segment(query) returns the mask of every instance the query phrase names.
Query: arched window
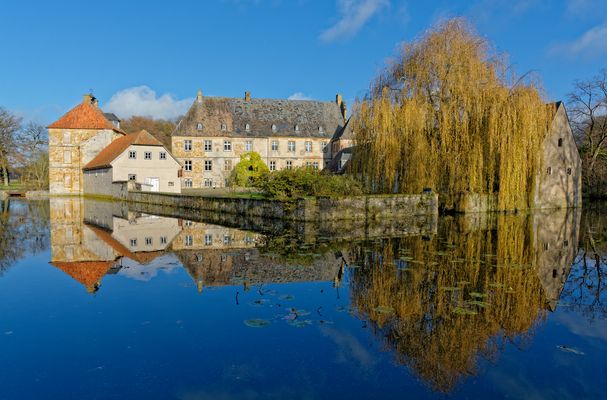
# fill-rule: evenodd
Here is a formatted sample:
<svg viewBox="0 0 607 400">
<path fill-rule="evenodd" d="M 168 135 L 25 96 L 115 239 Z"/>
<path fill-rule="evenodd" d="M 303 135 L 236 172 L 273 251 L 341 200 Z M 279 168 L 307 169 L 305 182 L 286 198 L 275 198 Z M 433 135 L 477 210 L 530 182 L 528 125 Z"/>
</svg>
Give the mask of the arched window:
<svg viewBox="0 0 607 400">
<path fill-rule="evenodd" d="M 245 129 L 248 133 L 250 130 L 250 124 L 246 123 L 248 124 L 245 124 Z"/>
<path fill-rule="evenodd" d="M 294 129 L 297 133 L 299 130 L 299 125 L 296 124 L 294 128 Z"/>
<path fill-rule="evenodd" d="M 227 125 L 225 123 L 221 123 L 221 129 L 222 131 L 226 131 L 227 129 Z"/>
<path fill-rule="evenodd" d="M 197 126 L 197 130 L 201 130 L 203 129 L 203 125 L 202 123 L 198 123 Z"/>
<path fill-rule="evenodd" d="M 318 128 L 318 132 L 320 133 L 324 133 L 324 130 L 322 126 L 319 126 Z"/>
<path fill-rule="evenodd" d="M 273 123 L 271 127 L 272 131 L 272 132 L 276 132 L 277 130 L 277 126 L 274 124 Z"/>
</svg>

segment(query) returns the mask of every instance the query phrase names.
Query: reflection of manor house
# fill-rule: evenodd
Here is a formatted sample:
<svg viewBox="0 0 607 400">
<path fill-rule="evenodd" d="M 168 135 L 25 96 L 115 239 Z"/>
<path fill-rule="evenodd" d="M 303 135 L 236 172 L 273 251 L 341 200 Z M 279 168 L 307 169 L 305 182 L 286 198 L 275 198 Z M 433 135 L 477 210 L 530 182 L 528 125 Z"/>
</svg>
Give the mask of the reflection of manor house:
<svg viewBox="0 0 607 400">
<path fill-rule="evenodd" d="M 270 283 L 277 284 L 299 282 L 340 282 L 343 265 L 341 258 L 337 258 L 333 253 L 326 253 L 315 259 L 309 264 L 303 265 L 281 260 L 272 256 L 262 254 L 256 249 L 236 249 L 231 251 L 211 250 L 183 250 L 175 253 L 198 286 L 199 292 L 205 286 L 247 285 L 254 285 Z"/>
<path fill-rule="evenodd" d="M 140 264 L 147 264 L 164 252 L 179 231 L 176 220 L 169 218 L 150 216 L 142 216 L 124 219 L 113 214 L 120 214 L 120 206 L 115 203 L 100 202 L 75 198 L 51 198 L 51 264 L 62 270 L 85 286 L 89 291 L 94 292 L 99 288 L 101 280 L 106 274 L 120 270 L 121 258 L 126 257 Z"/>
</svg>

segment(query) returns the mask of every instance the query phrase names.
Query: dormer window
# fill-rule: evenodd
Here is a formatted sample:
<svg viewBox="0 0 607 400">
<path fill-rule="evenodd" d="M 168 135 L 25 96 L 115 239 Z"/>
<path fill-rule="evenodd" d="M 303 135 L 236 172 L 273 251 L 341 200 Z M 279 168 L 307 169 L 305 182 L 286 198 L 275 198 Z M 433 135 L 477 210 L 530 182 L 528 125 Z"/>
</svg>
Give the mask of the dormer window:
<svg viewBox="0 0 607 400">
<path fill-rule="evenodd" d="M 295 125 L 294 130 L 297 132 L 299 132 L 300 128 L 299 130 L 299 125 Z"/>
<path fill-rule="evenodd" d="M 562 147 L 563 143 L 563 139 L 561 138 L 559 138 L 558 141 L 558 147 Z"/>
<path fill-rule="evenodd" d="M 318 128 L 318 132 L 320 133 L 324 133 L 324 130 L 322 126 L 319 126 Z"/>
<path fill-rule="evenodd" d="M 202 123 L 198 123 L 197 126 L 197 130 L 201 131 L 203 129 L 203 125 Z"/>
<path fill-rule="evenodd" d="M 221 129 L 222 131 L 226 131 L 227 129 L 227 125 L 225 123 L 221 123 Z"/>
<path fill-rule="evenodd" d="M 250 130 L 250 124 L 246 123 L 248 124 L 245 124 L 245 131 L 249 132 Z"/>
<path fill-rule="evenodd" d="M 273 123 L 271 127 L 272 131 L 273 132 L 277 132 L 277 126 L 274 124 Z"/>
</svg>

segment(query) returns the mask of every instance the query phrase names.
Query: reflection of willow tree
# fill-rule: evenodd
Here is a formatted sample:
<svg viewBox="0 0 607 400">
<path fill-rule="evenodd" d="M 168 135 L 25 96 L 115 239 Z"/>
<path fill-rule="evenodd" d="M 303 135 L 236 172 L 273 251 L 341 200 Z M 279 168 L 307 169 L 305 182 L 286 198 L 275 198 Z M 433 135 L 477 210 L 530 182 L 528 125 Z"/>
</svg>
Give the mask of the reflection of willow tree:
<svg viewBox="0 0 607 400">
<path fill-rule="evenodd" d="M 533 258 L 530 218 L 499 215 L 496 230 L 463 231 L 458 219 L 446 219 L 438 239 L 427 240 L 415 239 L 382 243 L 376 252 L 365 252 L 361 247 L 355 255 L 361 267 L 352 271 L 352 295 L 355 308 L 368 316 L 384 337 L 386 346 L 396 351 L 398 361 L 410 367 L 434 388 L 443 391 L 450 391 L 461 376 L 474 374 L 477 356 L 493 358 L 503 341 L 524 340 L 536 323 L 544 318 L 545 296 L 535 270 L 529 264 Z"/>
<path fill-rule="evenodd" d="M 48 201 L 34 201 L 26 202 L 5 200 L 1 202 L 0 223 L 0 275 L 6 271 L 16 261 L 25 256 L 26 253 L 36 253 L 48 248 L 50 239 L 49 222 L 49 206 Z"/>
<path fill-rule="evenodd" d="M 579 250 L 578 256 L 560 299 L 571 309 L 581 313 L 591 320 L 607 317 L 607 215 L 604 203 L 597 203 L 584 210 L 582 221 Z"/>
</svg>

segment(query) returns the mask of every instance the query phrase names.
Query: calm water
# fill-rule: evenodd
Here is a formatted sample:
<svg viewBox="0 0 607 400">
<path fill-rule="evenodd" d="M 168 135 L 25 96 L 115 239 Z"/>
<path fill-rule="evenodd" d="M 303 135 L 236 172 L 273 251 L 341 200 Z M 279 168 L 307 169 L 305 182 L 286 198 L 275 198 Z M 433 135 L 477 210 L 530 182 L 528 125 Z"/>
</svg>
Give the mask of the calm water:
<svg viewBox="0 0 607 400">
<path fill-rule="evenodd" d="M 607 265 L 607 214 L 598 209 L 576 212 L 510 216 L 440 217 L 367 226 L 322 225 L 292 225 L 219 216 L 186 216 L 174 218 L 144 214 L 122 205 L 69 198 L 40 202 L 10 201 L 0 211 L 0 357 L 3 367 L 0 377 L 0 399 L 160 399 L 473 398 L 606 398 L 604 383 L 607 349 Z"/>
</svg>

